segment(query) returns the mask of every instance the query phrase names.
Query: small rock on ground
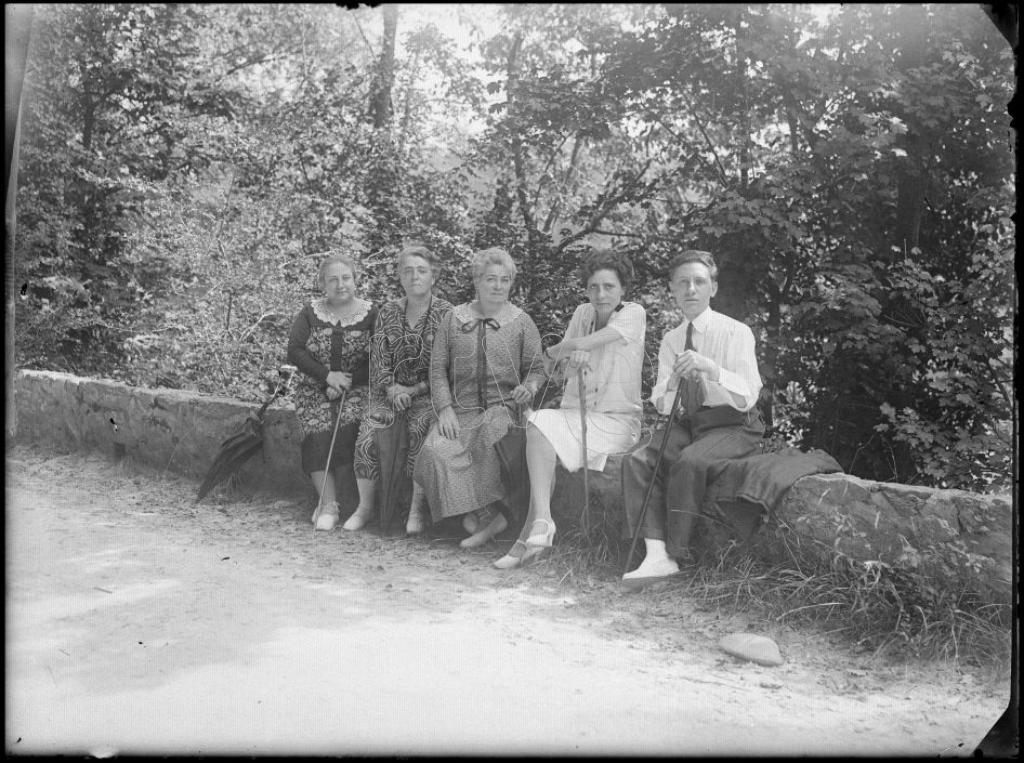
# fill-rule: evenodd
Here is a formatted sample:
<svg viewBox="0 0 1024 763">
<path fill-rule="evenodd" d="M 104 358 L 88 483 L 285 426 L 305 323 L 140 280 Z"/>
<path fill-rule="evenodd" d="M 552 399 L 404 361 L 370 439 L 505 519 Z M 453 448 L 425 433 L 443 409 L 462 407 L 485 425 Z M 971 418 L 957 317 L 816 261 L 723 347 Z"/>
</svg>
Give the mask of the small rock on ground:
<svg viewBox="0 0 1024 763">
<path fill-rule="evenodd" d="M 778 666 L 783 664 L 783 659 L 775 642 L 770 638 L 750 633 L 733 633 L 722 638 L 719 642 L 719 647 L 728 654 L 765 666 Z"/>
</svg>

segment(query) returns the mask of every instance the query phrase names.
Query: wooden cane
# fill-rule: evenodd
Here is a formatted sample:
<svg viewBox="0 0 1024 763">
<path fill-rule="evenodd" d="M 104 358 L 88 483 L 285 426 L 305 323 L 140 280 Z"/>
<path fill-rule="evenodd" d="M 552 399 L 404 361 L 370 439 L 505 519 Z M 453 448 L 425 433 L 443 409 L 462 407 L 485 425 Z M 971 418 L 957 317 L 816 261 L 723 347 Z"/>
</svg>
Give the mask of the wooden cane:
<svg viewBox="0 0 1024 763">
<path fill-rule="evenodd" d="M 328 474 L 330 474 L 330 465 L 337 434 L 339 427 L 344 404 L 347 394 L 347 390 L 343 390 L 339 399 L 339 404 L 338 411 L 326 462 L 324 479 L 320 491 L 317 508 L 318 514 L 322 509 L 322 501 Z"/>
<path fill-rule="evenodd" d="M 669 413 L 668 423 L 664 431 L 664 435 L 655 461 L 654 468 L 643 499 L 636 526 L 625 564 L 624 573 L 628 572 L 637 541 L 640 535 L 643 524 L 657 476 L 658 470 L 663 459 L 668 439 L 677 414 L 685 384 L 685 380 L 681 379 Z"/>
<path fill-rule="evenodd" d="M 577 368 L 577 379 L 580 404 L 581 434 L 583 461 L 584 504 L 582 516 L 583 531 L 585 535 L 589 535 L 589 487 L 588 464 L 587 429 L 586 406 L 586 393 L 583 366 Z"/>
</svg>

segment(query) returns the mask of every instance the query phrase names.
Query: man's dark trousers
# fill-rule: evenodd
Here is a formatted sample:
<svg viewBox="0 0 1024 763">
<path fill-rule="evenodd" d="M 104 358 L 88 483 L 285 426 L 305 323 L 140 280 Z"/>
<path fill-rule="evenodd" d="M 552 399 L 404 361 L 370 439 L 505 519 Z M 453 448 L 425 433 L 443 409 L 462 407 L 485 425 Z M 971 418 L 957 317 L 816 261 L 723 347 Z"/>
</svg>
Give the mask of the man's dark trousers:
<svg viewBox="0 0 1024 763">
<path fill-rule="evenodd" d="M 642 537 L 665 541 L 668 555 L 675 558 L 689 556 L 689 543 L 708 487 L 724 468 L 727 460 L 740 458 L 759 452 L 764 428 L 757 408 L 743 414 L 729 406 L 702 407 L 692 416 L 683 416 L 674 423 L 669 431 L 663 428 L 655 432 L 650 443 L 625 458 L 622 464 L 622 491 L 629 538 L 635 533 L 642 503 L 649 481 L 654 478 L 655 483 L 641 530 Z M 667 435 L 668 440 L 658 474 L 654 474 L 654 466 L 662 441 Z"/>
</svg>

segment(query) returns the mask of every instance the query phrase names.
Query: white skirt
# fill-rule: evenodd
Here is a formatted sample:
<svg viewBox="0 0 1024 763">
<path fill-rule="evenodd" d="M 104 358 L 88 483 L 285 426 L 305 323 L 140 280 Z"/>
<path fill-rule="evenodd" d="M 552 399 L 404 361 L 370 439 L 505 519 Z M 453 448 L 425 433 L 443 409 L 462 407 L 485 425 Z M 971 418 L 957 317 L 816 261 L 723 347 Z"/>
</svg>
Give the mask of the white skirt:
<svg viewBox="0 0 1024 763">
<path fill-rule="evenodd" d="M 590 470 L 603 471 L 609 455 L 629 453 L 639 441 L 640 425 L 638 417 L 627 414 L 615 414 L 587 412 L 587 466 Z M 579 408 L 541 409 L 532 413 L 528 419 L 550 442 L 564 468 L 571 473 L 577 471 L 583 466 L 582 443 L 582 428 Z"/>
</svg>

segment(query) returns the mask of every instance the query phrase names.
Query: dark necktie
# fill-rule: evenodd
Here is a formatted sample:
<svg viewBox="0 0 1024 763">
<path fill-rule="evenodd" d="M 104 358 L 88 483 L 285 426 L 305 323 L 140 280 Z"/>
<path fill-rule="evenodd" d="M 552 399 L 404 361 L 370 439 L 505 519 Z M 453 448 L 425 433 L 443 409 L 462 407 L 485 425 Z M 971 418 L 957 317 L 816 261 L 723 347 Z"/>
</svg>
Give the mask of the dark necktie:
<svg viewBox="0 0 1024 763">
<path fill-rule="evenodd" d="M 683 400 L 683 404 L 685 408 L 685 416 L 691 419 L 694 413 L 699 410 L 702 400 L 700 381 L 699 374 L 696 374 L 692 377 L 683 378 L 680 383 L 684 385 Z M 692 320 L 687 327 L 685 345 L 684 350 L 695 350 L 693 342 L 693 336 L 694 326 Z"/>
</svg>

